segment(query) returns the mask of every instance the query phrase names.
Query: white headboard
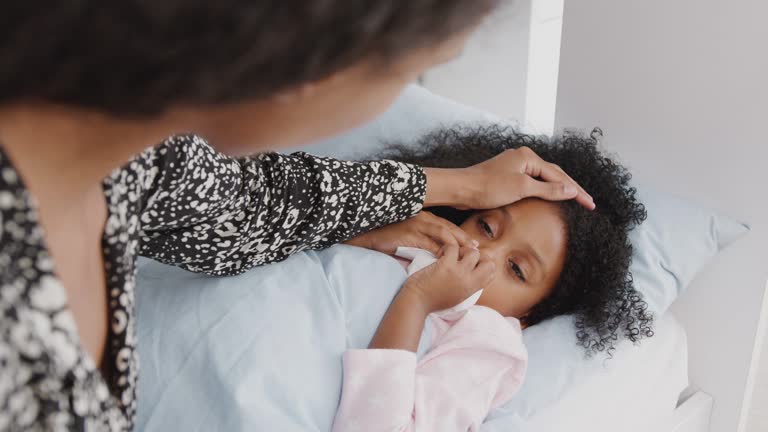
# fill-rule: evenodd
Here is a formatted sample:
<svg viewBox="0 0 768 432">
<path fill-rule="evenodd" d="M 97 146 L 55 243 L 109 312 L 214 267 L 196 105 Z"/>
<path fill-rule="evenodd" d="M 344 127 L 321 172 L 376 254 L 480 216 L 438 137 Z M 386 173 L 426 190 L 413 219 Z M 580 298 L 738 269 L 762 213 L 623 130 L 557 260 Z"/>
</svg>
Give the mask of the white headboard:
<svg viewBox="0 0 768 432">
<path fill-rule="evenodd" d="M 672 308 L 688 332 L 691 383 L 715 397 L 711 426 L 713 432 L 743 432 L 757 360 L 755 344 L 768 276 L 768 55 L 766 54 L 768 2 L 743 0 L 722 2 L 652 0 L 636 1 L 596 0 L 566 0 L 563 21 L 556 128 L 600 126 L 604 132 L 604 146 L 618 154 L 641 181 L 719 210 L 750 225 L 753 231 L 713 261 Z"/>
</svg>

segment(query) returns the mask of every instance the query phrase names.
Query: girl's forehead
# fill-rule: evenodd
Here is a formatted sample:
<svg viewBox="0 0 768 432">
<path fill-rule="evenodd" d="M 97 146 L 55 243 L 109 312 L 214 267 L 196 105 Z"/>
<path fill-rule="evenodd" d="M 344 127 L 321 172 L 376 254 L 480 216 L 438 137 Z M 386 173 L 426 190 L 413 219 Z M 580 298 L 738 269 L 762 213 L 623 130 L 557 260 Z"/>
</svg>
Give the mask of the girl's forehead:
<svg viewBox="0 0 768 432">
<path fill-rule="evenodd" d="M 558 203 L 537 199 L 525 199 L 502 208 L 501 210 L 509 216 L 504 218 L 508 231 L 513 233 L 516 238 L 542 250 L 542 254 L 557 256 L 562 254 L 566 246 L 566 226 Z"/>
<path fill-rule="evenodd" d="M 536 198 L 527 198 L 503 207 L 501 209 L 512 215 L 525 216 L 535 216 L 546 217 L 551 216 L 562 222 L 561 212 L 559 203 Z"/>
</svg>

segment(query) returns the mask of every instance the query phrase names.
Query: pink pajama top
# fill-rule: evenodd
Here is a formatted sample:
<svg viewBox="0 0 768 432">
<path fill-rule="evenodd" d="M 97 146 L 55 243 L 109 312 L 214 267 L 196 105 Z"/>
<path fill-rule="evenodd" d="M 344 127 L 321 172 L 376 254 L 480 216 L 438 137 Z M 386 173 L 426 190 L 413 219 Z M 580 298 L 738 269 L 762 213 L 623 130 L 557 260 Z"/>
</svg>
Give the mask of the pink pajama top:
<svg viewBox="0 0 768 432">
<path fill-rule="evenodd" d="M 452 322 L 430 314 L 427 324 L 433 327 L 431 348 L 418 360 L 416 353 L 404 350 L 376 349 L 349 349 L 343 356 L 343 382 L 341 400 L 333 428 L 333 432 L 377 431 L 452 432 L 477 431 L 490 411 L 510 400 L 522 384 L 527 364 L 527 352 L 522 340 L 521 326 L 516 318 L 506 318 L 490 308 L 474 305 L 460 318 Z"/>
</svg>

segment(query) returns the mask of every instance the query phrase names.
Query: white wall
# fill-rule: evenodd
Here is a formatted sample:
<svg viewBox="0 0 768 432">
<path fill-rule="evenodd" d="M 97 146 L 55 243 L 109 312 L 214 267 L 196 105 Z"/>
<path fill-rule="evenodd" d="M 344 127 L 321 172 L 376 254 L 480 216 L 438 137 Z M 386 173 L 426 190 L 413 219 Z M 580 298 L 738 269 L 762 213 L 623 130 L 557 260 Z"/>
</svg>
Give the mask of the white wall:
<svg viewBox="0 0 768 432">
<path fill-rule="evenodd" d="M 636 176 L 660 188 L 713 207 L 752 225 L 753 231 L 706 268 L 673 309 L 689 331 L 691 380 L 715 397 L 711 431 L 716 432 L 744 431 L 746 410 L 756 370 L 754 343 L 768 269 L 768 68 L 768 2 L 761 0 L 716 1 L 712 0 L 567 0 L 564 12 L 556 122 L 557 126 L 589 128 L 599 125 L 605 133 L 605 145 L 628 162 Z"/>
<path fill-rule="evenodd" d="M 484 23 L 478 31 L 470 40 L 462 56 L 425 74 L 421 83 L 434 92 L 469 105 L 491 112 L 500 117 L 511 120 L 526 131 L 552 135 L 554 124 L 563 6 L 563 0 L 510 0 Z"/>
<path fill-rule="evenodd" d="M 529 43 L 529 36 L 531 13 L 531 0 L 514 0 L 507 3 L 485 21 L 481 27 L 470 39 L 463 54 L 457 59 L 431 70 L 424 75 L 422 84 L 433 92 L 450 98 L 491 112 L 501 117 L 522 122 L 525 117 L 526 103 L 526 77 L 528 69 Z"/>
<path fill-rule="evenodd" d="M 549 135 L 553 133 L 555 117 L 562 23 L 564 0 L 534 0 L 531 9 L 531 18 L 529 36 L 529 46 L 528 69 L 526 86 L 525 127 L 534 132 Z"/>
</svg>

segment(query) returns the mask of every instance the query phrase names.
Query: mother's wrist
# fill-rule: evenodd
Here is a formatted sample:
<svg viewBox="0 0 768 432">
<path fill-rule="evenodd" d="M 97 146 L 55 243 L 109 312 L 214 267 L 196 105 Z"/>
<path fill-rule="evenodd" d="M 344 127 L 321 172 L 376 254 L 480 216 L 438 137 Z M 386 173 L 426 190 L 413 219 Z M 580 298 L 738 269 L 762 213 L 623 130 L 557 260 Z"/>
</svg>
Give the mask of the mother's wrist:
<svg viewBox="0 0 768 432">
<path fill-rule="evenodd" d="M 449 169 L 439 168 L 423 168 L 427 179 L 427 191 L 423 207 L 448 206 L 460 208 L 466 208 L 471 207 L 473 198 L 477 192 L 477 181 L 471 170 L 466 168 Z"/>
<path fill-rule="evenodd" d="M 370 249 L 374 249 L 368 235 L 360 234 L 347 240 L 343 242 L 344 244 Z"/>
</svg>

